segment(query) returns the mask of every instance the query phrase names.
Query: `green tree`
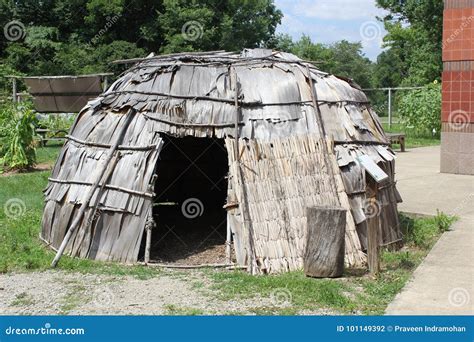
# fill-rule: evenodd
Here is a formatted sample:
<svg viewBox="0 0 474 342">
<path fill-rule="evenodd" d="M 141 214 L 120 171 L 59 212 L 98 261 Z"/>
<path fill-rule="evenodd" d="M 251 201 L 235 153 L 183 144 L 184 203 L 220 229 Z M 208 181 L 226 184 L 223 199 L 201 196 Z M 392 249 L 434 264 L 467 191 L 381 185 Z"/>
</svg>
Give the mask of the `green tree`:
<svg viewBox="0 0 474 342">
<path fill-rule="evenodd" d="M 284 51 L 293 53 L 303 59 L 316 62 L 319 69 L 340 76 L 352 79 L 363 88 L 368 88 L 372 86 L 372 75 L 373 63 L 362 53 L 362 46 L 360 42 L 353 43 L 345 40 L 327 45 L 319 43 L 313 43 L 308 35 L 304 35 L 294 43 L 288 35 L 280 35 L 272 39 L 270 47 Z"/>
<path fill-rule="evenodd" d="M 31 75 L 48 74 L 78 74 L 93 71 L 116 70 L 108 64 L 111 60 L 146 56 L 149 52 L 162 53 L 220 49 L 233 50 L 264 45 L 274 37 L 275 28 L 280 22 L 282 14 L 275 6 L 272 0 L 190 0 L 47 0 L 43 1 L 31 0 L 0 0 L 0 25 L 3 27 L 12 20 L 20 21 L 26 28 L 26 38 L 13 41 L 0 40 L 0 63 L 18 72 Z"/>
<path fill-rule="evenodd" d="M 331 44 L 330 48 L 333 52 L 335 64 L 330 70 L 335 74 L 353 79 L 357 83 L 363 88 L 370 88 L 372 85 L 372 75 L 373 63 L 366 57 L 364 55 L 362 51 L 362 46 L 360 42 L 353 43 L 345 40 Z"/>
<path fill-rule="evenodd" d="M 422 85 L 440 79 L 442 67 L 441 55 L 442 45 L 442 24 L 443 0 L 377 0 L 378 6 L 390 12 L 383 19 L 388 34 L 384 38 L 385 45 L 390 51 L 390 59 L 381 59 L 377 65 L 377 82 L 379 86 L 388 81 L 386 70 L 392 68 L 388 64 L 395 62 L 397 78 L 400 74 L 401 80 L 394 78 L 390 81 L 399 81 L 398 85 Z"/>
<path fill-rule="evenodd" d="M 163 0 L 163 10 L 158 17 L 158 23 L 163 33 L 164 43 L 159 51 L 166 53 L 184 51 L 201 51 L 223 49 L 230 51 L 239 50 L 245 47 L 251 48 L 264 45 L 273 38 L 276 27 L 282 18 L 282 14 L 270 0 L 230 0 L 226 1 L 214 0 L 198 1 L 176 0 Z"/>
<path fill-rule="evenodd" d="M 381 52 L 377 58 L 377 62 L 374 66 L 374 78 L 373 83 L 378 87 L 395 87 L 399 85 L 406 76 L 406 71 L 403 64 L 402 56 L 396 53 L 394 49 L 388 49 Z"/>
<path fill-rule="evenodd" d="M 431 136 L 435 131 L 435 135 L 439 137 L 441 122 L 439 118 L 441 110 L 441 85 L 437 81 L 422 88 L 410 92 L 404 95 L 400 100 L 398 106 L 398 111 L 401 119 L 406 131 L 412 132 L 417 136 Z"/>
</svg>

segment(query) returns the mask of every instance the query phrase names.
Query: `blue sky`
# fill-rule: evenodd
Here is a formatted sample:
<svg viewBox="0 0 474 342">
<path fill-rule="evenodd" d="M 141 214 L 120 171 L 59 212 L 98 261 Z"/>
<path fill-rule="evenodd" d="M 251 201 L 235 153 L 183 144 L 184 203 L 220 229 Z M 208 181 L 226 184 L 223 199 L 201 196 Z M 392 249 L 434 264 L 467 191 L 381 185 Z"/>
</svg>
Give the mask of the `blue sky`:
<svg viewBox="0 0 474 342">
<path fill-rule="evenodd" d="M 363 51 L 368 58 L 375 60 L 377 56 L 382 50 L 382 39 L 386 32 L 383 27 L 383 24 L 376 19 L 376 16 L 382 16 L 387 12 L 375 6 L 375 0 L 275 0 L 275 4 L 284 14 L 281 25 L 277 26 L 277 32 L 289 34 L 294 39 L 298 39 L 304 33 L 310 36 L 313 42 L 326 43 L 330 43 L 344 39 L 351 41 L 361 41 L 363 45 Z"/>
</svg>

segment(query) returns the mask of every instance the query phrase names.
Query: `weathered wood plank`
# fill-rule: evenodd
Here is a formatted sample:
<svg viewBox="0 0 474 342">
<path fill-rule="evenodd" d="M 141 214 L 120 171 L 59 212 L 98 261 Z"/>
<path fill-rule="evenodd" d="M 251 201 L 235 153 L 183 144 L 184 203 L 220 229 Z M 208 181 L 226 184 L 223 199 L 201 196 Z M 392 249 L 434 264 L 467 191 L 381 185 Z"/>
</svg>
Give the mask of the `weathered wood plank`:
<svg viewBox="0 0 474 342">
<path fill-rule="evenodd" d="M 379 243 L 379 215 L 375 215 L 368 219 L 368 264 L 369 272 L 373 275 L 377 275 L 380 269 Z M 376 206 L 376 199 L 371 197 L 370 202 L 370 206 Z"/>
<path fill-rule="evenodd" d="M 125 119 L 125 121 L 117 138 L 113 146 L 110 148 L 109 153 L 102 168 L 98 172 L 98 176 L 94 184 L 89 191 L 86 200 L 82 204 L 80 208 L 77 216 L 69 228 L 61 244 L 58 249 L 56 255 L 51 264 L 52 267 L 56 267 L 56 266 L 64 251 L 69 242 L 69 240 L 74 232 L 79 227 L 85 211 L 86 210 L 93 195 L 101 181 L 102 178 L 118 146 L 122 143 L 123 137 L 136 112 L 134 109 L 130 109 Z"/>
<path fill-rule="evenodd" d="M 304 271 L 307 276 L 323 278 L 326 277 L 338 277 L 343 274 L 344 266 L 345 244 L 346 209 L 339 207 L 311 207 L 307 209 L 307 229 L 306 248 L 304 256 Z"/>
</svg>

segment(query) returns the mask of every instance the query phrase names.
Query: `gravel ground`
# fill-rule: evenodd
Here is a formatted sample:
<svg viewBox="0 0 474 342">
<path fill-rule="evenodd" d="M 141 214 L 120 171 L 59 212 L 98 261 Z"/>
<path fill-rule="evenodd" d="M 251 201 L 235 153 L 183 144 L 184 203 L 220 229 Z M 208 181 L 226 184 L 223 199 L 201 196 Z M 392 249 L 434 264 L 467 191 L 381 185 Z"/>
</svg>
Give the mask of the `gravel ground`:
<svg viewBox="0 0 474 342">
<path fill-rule="evenodd" d="M 41 272 L 4 274 L 0 276 L 0 315 L 52 315 L 59 314 L 82 315 L 130 315 L 203 314 L 210 315 L 233 314 L 252 314 L 255 309 L 273 307 L 283 307 L 287 303 L 274 303 L 275 299 L 258 297 L 247 299 L 225 301 L 218 299 L 214 291 L 209 288 L 211 282 L 202 272 L 196 271 L 177 272 L 167 271 L 160 275 L 151 279 L 142 280 L 129 276 L 116 276 L 73 273 L 61 271 L 47 271 Z M 327 310 L 300 312 L 307 315 L 322 315 L 333 314 Z"/>
</svg>

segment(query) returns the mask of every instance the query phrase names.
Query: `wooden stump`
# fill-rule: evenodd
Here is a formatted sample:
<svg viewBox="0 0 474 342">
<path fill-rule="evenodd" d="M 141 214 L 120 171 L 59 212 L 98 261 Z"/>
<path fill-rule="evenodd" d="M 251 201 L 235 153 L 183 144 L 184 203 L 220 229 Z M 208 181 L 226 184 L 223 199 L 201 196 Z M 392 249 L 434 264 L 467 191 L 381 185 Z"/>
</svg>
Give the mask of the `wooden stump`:
<svg viewBox="0 0 474 342">
<path fill-rule="evenodd" d="M 346 210 L 340 207 L 311 207 L 307 209 L 307 235 L 306 248 L 303 262 L 304 266 L 304 271 L 307 276 L 320 278 L 327 277 L 338 277 L 342 275 L 344 267 L 345 243 Z"/>
</svg>

